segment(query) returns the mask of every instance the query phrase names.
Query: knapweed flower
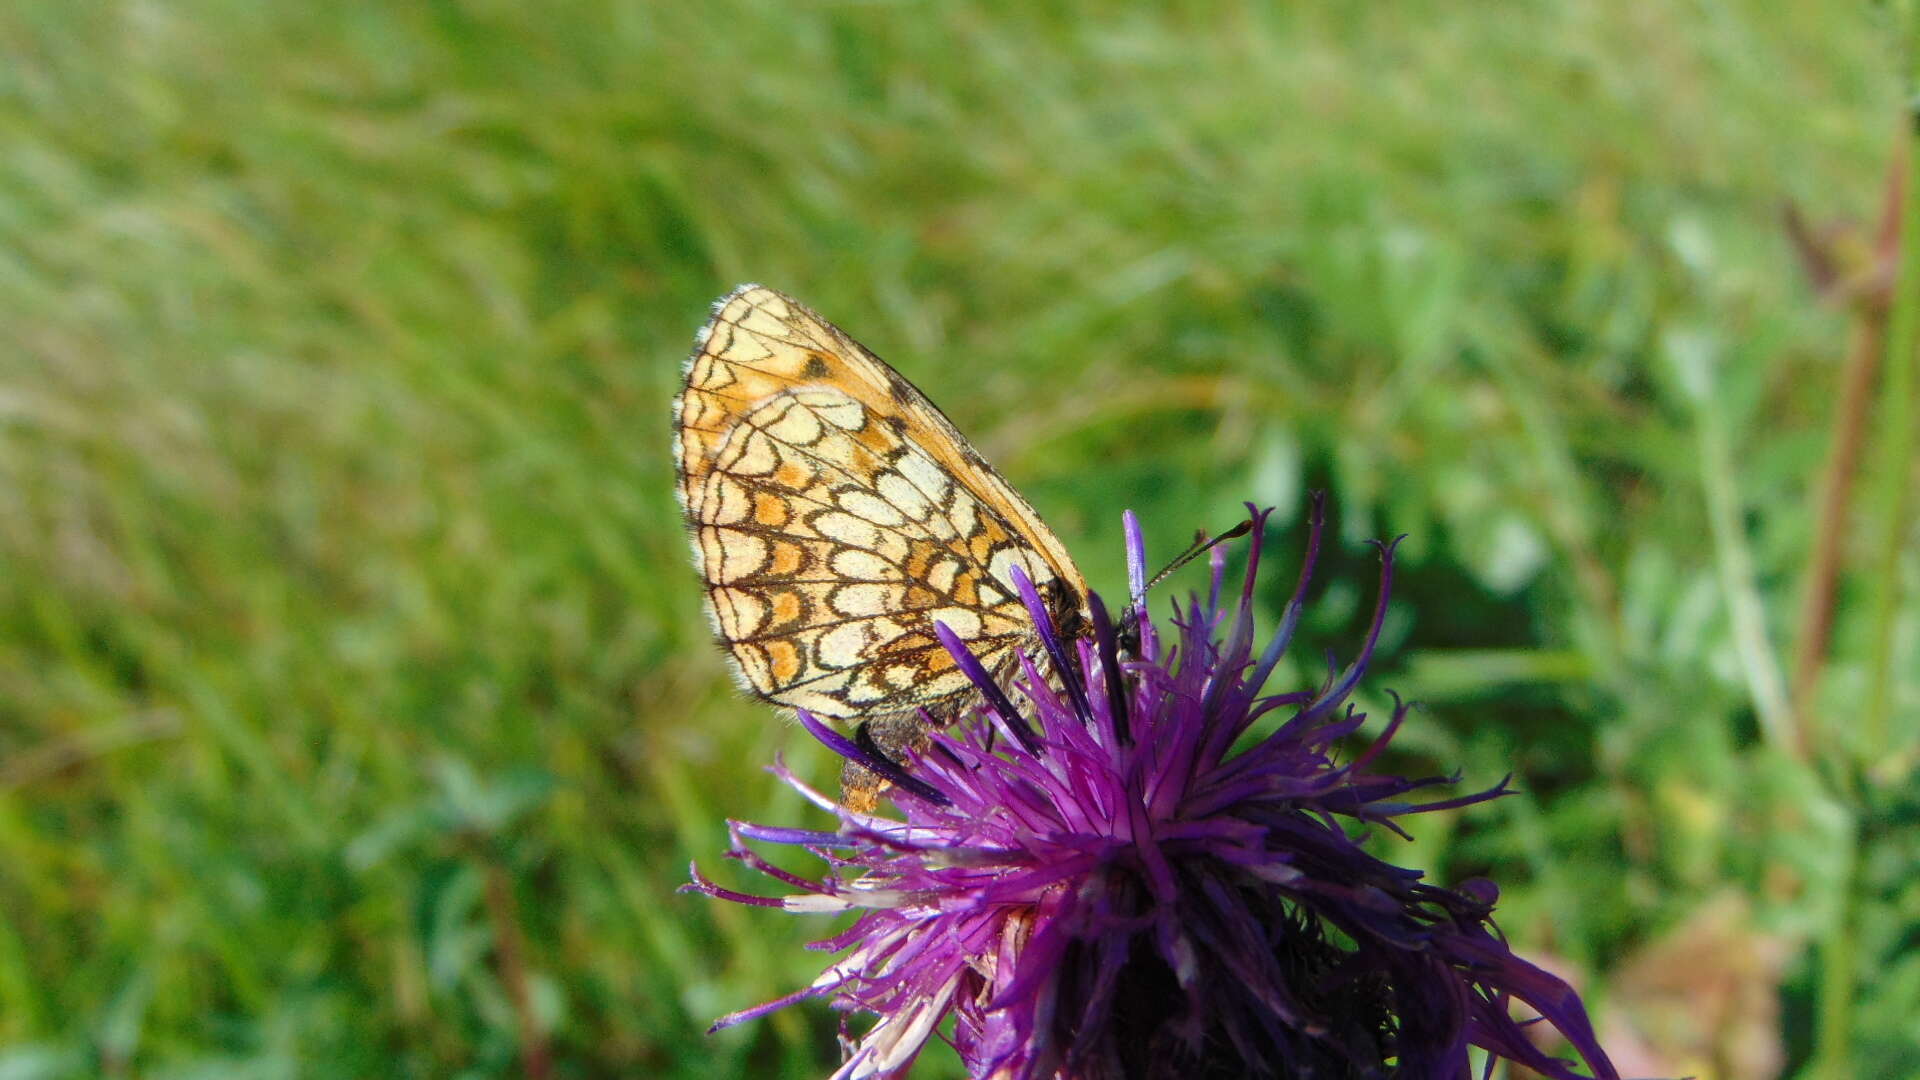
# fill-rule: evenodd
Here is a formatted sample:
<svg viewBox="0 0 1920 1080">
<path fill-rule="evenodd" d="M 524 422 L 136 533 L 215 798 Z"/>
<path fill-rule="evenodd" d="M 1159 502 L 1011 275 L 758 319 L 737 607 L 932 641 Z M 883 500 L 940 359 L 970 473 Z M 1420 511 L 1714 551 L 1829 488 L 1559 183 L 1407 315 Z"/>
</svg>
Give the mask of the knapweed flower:
<svg viewBox="0 0 1920 1080">
<path fill-rule="evenodd" d="M 833 832 L 732 822 L 733 856 L 797 891 L 774 899 L 725 890 L 694 871 L 692 889 L 733 901 L 808 913 L 858 912 L 851 926 L 813 947 L 846 954 L 798 993 L 721 1019 L 716 1030 L 813 996 L 875 1019 L 848 1046 L 835 1080 L 901 1076 L 944 1023 L 971 1077 L 997 1080 L 1290 1077 L 1469 1078 L 1469 1046 L 1558 1078 L 1577 1078 L 1573 1065 L 1538 1050 L 1509 1008 L 1521 1001 L 1559 1032 L 1597 1077 L 1616 1077 L 1575 994 L 1564 982 L 1511 953 L 1490 920 L 1497 889 L 1483 880 L 1446 890 L 1366 852 L 1355 835 L 1404 815 L 1487 801 L 1505 788 L 1417 804 L 1404 795 L 1453 778 L 1406 779 L 1371 770 L 1409 711 L 1400 704 L 1370 743 L 1344 759 L 1338 749 L 1367 719 L 1348 704 L 1379 635 L 1392 578 L 1393 545 L 1381 545 L 1382 575 L 1371 627 L 1357 658 L 1315 690 L 1262 693 L 1298 622 L 1323 523 L 1316 500 L 1304 566 L 1274 639 L 1254 653 L 1253 598 L 1265 513 L 1256 513 L 1237 607 L 1221 606 L 1224 559 L 1216 548 L 1210 597 L 1176 606 L 1170 643 L 1146 613 L 1139 525 L 1126 519 L 1134 609 L 1118 628 L 1095 597 L 1089 638 L 1061 642 L 1029 581 L 1017 582 L 1045 646 L 1046 672 L 1030 657 L 1011 689 L 998 686 L 944 626 L 940 638 L 978 686 L 984 704 L 900 768 L 803 714 L 806 729 L 842 754 L 892 777 L 898 818 L 852 812 L 776 766 L 774 772 L 840 821 Z M 829 870 L 813 881 L 768 864 L 748 843 L 801 844 L 824 858 Z"/>
</svg>

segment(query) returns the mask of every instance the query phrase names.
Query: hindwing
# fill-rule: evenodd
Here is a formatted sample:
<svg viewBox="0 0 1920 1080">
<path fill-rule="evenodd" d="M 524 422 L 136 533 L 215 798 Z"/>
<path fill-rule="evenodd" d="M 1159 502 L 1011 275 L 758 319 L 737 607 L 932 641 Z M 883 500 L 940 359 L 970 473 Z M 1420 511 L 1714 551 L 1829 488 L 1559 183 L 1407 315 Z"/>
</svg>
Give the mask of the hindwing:
<svg viewBox="0 0 1920 1080">
<path fill-rule="evenodd" d="M 943 711 L 972 688 L 932 632 L 936 619 L 952 629 L 991 672 L 1005 672 L 1035 641 L 1035 631 L 1011 581 L 1012 567 L 1021 567 L 1039 588 L 1060 631 L 1072 637 L 1084 616 L 1085 582 L 1061 545 L 1026 501 L 985 461 L 921 392 L 871 352 L 799 302 L 762 286 L 745 285 L 721 300 L 698 338 L 676 406 L 675 448 L 681 498 L 714 623 L 744 682 L 754 693 L 777 704 L 849 722 L 922 708 Z"/>
</svg>

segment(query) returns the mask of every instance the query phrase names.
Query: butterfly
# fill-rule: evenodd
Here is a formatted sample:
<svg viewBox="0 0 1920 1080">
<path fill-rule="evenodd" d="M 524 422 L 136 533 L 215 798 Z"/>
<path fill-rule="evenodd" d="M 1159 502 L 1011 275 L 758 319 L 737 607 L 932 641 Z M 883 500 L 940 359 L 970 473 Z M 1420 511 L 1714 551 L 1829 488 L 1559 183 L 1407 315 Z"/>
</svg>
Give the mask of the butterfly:
<svg viewBox="0 0 1920 1080">
<path fill-rule="evenodd" d="M 1058 634 L 1072 641 L 1088 626 L 1087 585 L 1063 546 L 1025 499 L 989 465 L 940 410 L 903 376 L 822 316 L 782 293 L 749 283 L 717 301 L 695 344 L 675 408 L 674 444 L 679 493 L 714 627 L 745 689 L 770 703 L 858 727 L 888 754 L 926 742 L 922 709 L 939 724 L 955 719 L 975 689 L 934 634 L 935 621 L 948 625 L 996 680 L 1015 670 L 1021 653 L 1038 648 L 1038 633 L 1012 582 L 1016 566 L 1033 581 Z M 843 777 L 843 801 L 870 809 L 886 782 L 853 765 Z"/>
</svg>

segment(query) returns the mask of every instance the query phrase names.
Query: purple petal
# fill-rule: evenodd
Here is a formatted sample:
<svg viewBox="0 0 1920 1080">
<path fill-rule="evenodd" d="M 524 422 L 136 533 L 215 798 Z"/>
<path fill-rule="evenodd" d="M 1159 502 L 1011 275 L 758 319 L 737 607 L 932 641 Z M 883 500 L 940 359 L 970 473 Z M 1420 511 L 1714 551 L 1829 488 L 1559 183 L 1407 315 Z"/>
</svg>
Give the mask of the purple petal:
<svg viewBox="0 0 1920 1080">
<path fill-rule="evenodd" d="M 1011 567 L 1011 575 L 1036 631 L 1073 706 L 1075 714 L 1084 725 L 1092 723 L 1092 715 L 1078 671 L 1070 663 L 1053 625 L 1052 618 L 1034 585 L 1022 567 L 1016 564 Z"/>
</svg>

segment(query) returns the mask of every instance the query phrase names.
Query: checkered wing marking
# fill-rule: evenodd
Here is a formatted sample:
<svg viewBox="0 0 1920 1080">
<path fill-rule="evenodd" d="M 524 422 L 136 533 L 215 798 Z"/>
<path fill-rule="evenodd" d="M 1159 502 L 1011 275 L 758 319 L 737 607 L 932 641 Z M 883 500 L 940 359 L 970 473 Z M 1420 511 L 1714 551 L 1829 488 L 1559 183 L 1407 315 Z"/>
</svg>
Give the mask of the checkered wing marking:
<svg viewBox="0 0 1920 1080">
<path fill-rule="evenodd" d="M 1057 540 L 1021 496 L 990 468 L 929 401 L 880 359 L 803 305 L 770 289 L 746 285 L 721 301 L 699 338 L 677 406 L 676 450 L 681 495 L 715 624 L 746 685 L 772 702 L 848 721 L 950 702 L 971 689 L 933 634 L 932 620 L 946 622 L 991 670 L 1004 670 L 1032 643 L 1033 630 L 1011 583 L 1011 567 L 1021 566 L 1048 597 L 1059 619 L 1072 620 L 1082 611 L 1085 583 Z"/>
</svg>

